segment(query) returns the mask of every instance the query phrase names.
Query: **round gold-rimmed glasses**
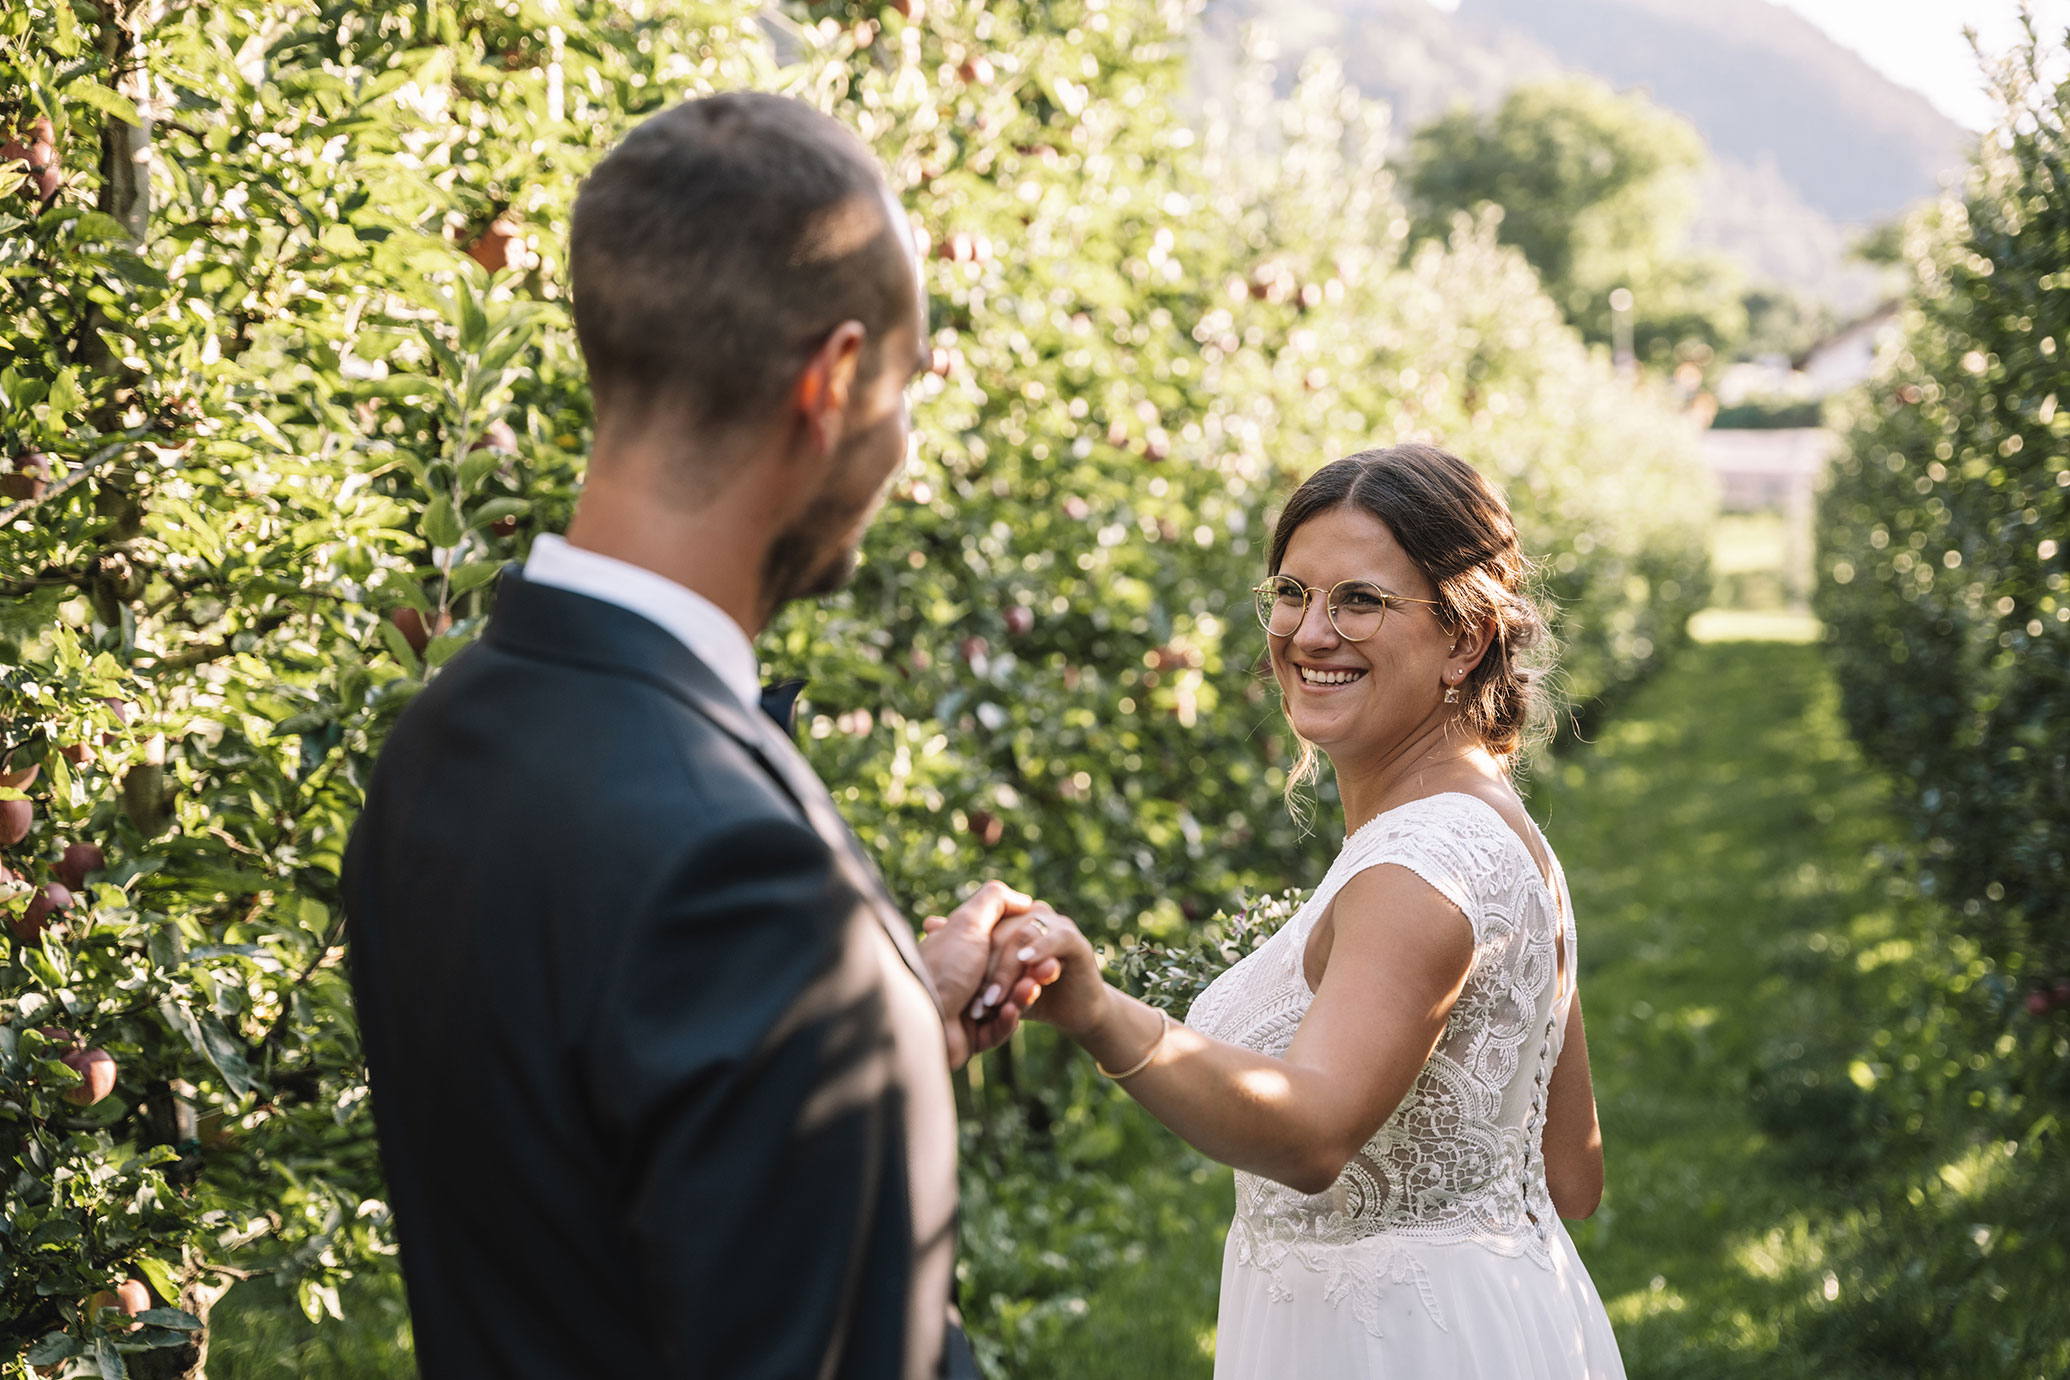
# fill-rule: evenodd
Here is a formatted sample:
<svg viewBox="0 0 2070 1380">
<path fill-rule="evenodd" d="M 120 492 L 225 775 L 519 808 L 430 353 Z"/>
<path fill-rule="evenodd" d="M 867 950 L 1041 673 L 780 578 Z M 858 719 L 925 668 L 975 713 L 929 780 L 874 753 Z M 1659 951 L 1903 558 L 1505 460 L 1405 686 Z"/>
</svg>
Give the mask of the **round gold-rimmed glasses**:
<svg viewBox="0 0 2070 1380">
<path fill-rule="evenodd" d="M 1399 602 L 1442 607 L 1439 602 L 1394 594 L 1362 580 L 1343 581 L 1326 591 L 1318 587 L 1309 587 L 1288 576 L 1281 575 L 1268 578 L 1253 589 L 1256 613 L 1261 626 L 1272 636 L 1289 637 L 1299 629 L 1311 596 L 1324 594 L 1326 615 L 1335 631 L 1347 642 L 1362 642 L 1377 633 L 1390 606 Z"/>
</svg>

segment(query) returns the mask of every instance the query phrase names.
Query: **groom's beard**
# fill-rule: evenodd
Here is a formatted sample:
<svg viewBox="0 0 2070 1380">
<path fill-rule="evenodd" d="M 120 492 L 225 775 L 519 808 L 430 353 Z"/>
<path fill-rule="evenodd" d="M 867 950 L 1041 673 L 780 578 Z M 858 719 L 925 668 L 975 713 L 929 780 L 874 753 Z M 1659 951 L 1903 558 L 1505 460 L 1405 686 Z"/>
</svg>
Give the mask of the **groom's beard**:
<svg viewBox="0 0 2070 1380">
<path fill-rule="evenodd" d="M 887 439 L 875 427 L 851 439 L 838 474 L 795 521 L 777 535 L 763 561 L 762 584 L 770 613 L 790 600 L 831 594 L 845 587 L 857 571 L 862 538 L 897 466 L 896 458 L 888 465 L 871 452 L 885 449 Z M 858 472 L 876 475 L 876 482 L 858 494 L 845 486 L 843 480 Z"/>
<path fill-rule="evenodd" d="M 821 497 L 772 543 L 763 564 L 763 587 L 772 611 L 791 600 L 829 594 L 846 587 L 859 565 L 859 539 L 853 543 L 843 540 L 875 503 L 868 504 L 859 512 L 852 505 Z"/>
</svg>

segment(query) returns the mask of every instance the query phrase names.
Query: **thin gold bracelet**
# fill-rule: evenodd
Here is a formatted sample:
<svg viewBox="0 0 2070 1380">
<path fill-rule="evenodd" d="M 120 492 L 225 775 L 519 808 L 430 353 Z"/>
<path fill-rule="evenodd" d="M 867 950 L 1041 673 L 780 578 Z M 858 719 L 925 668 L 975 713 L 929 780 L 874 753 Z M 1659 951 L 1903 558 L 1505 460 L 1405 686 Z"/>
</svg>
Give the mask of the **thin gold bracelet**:
<svg viewBox="0 0 2070 1380">
<path fill-rule="evenodd" d="M 1099 1073 L 1114 1081 L 1124 1080 L 1139 1073 L 1150 1064 L 1161 1050 L 1173 1022 L 1168 1013 L 1160 1010 L 1160 1032 L 1156 1040 L 1143 1058 L 1130 1068 L 1119 1072 L 1110 1071 L 1096 1060 L 1095 1065 Z"/>
</svg>

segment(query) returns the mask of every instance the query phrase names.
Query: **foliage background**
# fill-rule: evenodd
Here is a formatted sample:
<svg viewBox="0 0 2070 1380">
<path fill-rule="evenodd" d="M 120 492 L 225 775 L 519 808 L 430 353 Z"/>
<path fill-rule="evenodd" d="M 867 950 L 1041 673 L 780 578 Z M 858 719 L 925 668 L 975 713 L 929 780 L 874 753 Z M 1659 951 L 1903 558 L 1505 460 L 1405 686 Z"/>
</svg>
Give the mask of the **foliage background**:
<svg viewBox="0 0 2070 1380">
<path fill-rule="evenodd" d="M 1916 786 L 1905 802 L 1933 883 L 2013 977 L 2047 989 L 2070 972 L 2070 899 L 2061 882 L 2070 859 L 2070 528 L 2070 369 L 2070 198 L 2064 195 L 2070 84 L 2052 86 L 2044 74 L 2061 49 L 2033 38 L 1999 73 L 2005 123 L 1985 143 L 1970 181 L 1908 226 L 1903 255 L 1916 284 L 1903 318 L 1904 342 L 1848 419 L 1848 445 L 1822 506 L 1820 542 L 1826 575 L 1817 606 L 1829 627 L 1851 727 L 1868 752 Z"/>
<path fill-rule="evenodd" d="M 1109 943 L 1182 936 L 1191 920 L 1309 875 L 1321 853 L 1277 804 L 1290 745 L 1259 679 L 1247 602 L 1276 497 L 1327 458 L 1401 437 L 1442 438 L 1507 486 L 1556 598 L 1576 702 L 1606 703 L 1667 659 L 1708 592 L 1701 533 L 1710 498 L 1688 431 L 1661 396 L 1613 378 L 1484 222 L 1416 248 L 1381 158 L 1382 117 L 1318 64 L 1282 99 L 1256 64 L 1235 107 L 1180 119 L 1184 6 L 1170 0 L 797 6 L 751 16 L 745 5 L 383 0 L 320 12 L 282 0 L 233 8 L 30 0 L 0 16 L 0 129 L 49 120 L 58 178 L 0 193 L 0 446 L 25 497 L 0 513 L 0 733 L 34 825 L 5 855 L 11 937 L 0 973 L 0 1350 L 100 1373 L 189 1374 L 201 1360 L 187 1333 L 117 1333 L 81 1314 L 88 1293 L 126 1274 L 200 1318 L 238 1280 L 286 1289 L 312 1318 L 343 1311 L 340 1288 L 393 1250 L 343 974 L 336 862 L 385 728 L 427 676 L 478 632 L 494 571 L 568 516 L 589 423 L 557 254 L 579 176 L 629 123 L 679 97 L 743 85 L 785 90 L 837 113 L 876 147 L 930 247 L 937 370 L 915 401 L 921 441 L 848 595 L 790 611 L 762 642 L 771 671 L 812 675 L 807 747 L 918 916 L 994 872 L 1053 896 Z M 1030 1201 L 986 1199 L 983 1182 L 1064 1174 L 1056 1144 L 1093 1158 L 1134 1134 L 1081 1070 L 1036 1036 L 969 1075 L 972 1198 L 971 1309 L 995 1361 L 1032 1344 L 1040 1272 L 1016 1255 Z M 70 840 L 100 842 L 109 865 L 55 926 L 28 936 L 24 910 Z M 116 1094 L 83 1110 L 56 1098 L 74 1079 L 34 1029 L 60 1023 L 119 1061 Z"/>
</svg>

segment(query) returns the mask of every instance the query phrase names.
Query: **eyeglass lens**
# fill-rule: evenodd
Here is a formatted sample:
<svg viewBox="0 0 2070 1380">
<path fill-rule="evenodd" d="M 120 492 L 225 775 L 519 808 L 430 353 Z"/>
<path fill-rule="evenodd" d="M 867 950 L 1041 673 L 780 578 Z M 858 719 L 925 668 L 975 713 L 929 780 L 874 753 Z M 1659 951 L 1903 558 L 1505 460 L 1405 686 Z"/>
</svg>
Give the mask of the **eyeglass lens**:
<svg viewBox="0 0 2070 1380">
<path fill-rule="evenodd" d="M 1362 641 L 1376 633 L 1386 612 L 1386 595 L 1371 585 L 1356 581 L 1341 583 L 1328 592 L 1325 609 L 1334 628 L 1346 641 Z M 1289 577 L 1278 577 L 1260 586 L 1256 596 L 1259 621 L 1273 636 L 1289 636 L 1298 630 L 1310 596 L 1301 584 Z"/>
</svg>

